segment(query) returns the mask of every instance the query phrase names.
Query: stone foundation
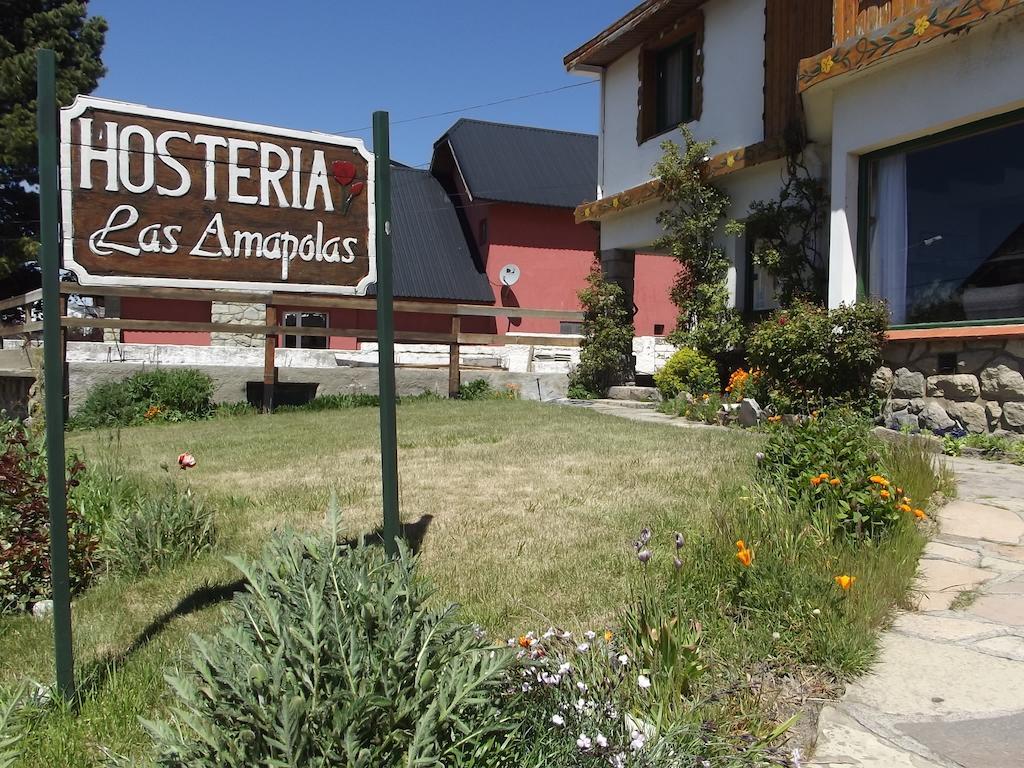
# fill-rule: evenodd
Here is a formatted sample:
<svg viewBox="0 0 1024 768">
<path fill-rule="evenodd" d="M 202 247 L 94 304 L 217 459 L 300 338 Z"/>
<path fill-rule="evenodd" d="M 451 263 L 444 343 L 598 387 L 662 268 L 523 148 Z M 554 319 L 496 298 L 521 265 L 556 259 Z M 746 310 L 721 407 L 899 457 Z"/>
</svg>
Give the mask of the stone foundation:
<svg viewBox="0 0 1024 768">
<path fill-rule="evenodd" d="M 226 302 L 211 302 L 211 323 L 229 323 L 262 324 L 266 323 L 266 307 L 262 304 Z M 260 347 L 264 346 L 265 336 L 258 334 L 212 333 L 211 334 L 211 346 Z"/>
<path fill-rule="evenodd" d="M 944 433 L 961 427 L 970 433 L 1008 435 L 1024 435 L 1024 341 L 1014 339 L 967 339 L 889 343 L 884 352 L 885 366 L 877 371 L 872 382 L 874 390 L 887 399 L 882 416 L 887 427 Z"/>
</svg>

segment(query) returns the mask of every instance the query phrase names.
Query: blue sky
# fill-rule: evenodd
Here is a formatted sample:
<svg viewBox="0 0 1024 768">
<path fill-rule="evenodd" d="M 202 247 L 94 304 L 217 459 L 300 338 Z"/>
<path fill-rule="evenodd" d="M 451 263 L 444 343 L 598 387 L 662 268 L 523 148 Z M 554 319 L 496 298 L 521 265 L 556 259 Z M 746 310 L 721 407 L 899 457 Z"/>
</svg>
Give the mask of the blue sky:
<svg viewBox="0 0 1024 768">
<path fill-rule="evenodd" d="M 340 0 L 232 0 L 91 0 L 89 13 L 106 17 L 110 26 L 103 58 L 108 71 L 94 95 L 172 109 L 302 129 L 345 133 L 369 140 L 370 131 L 351 131 L 369 125 L 373 109 L 387 109 L 394 121 L 581 83 L 585 79 L 565 73 L 561 58 L 634 6 L 633 0 L 522 0 L 515 2 L 453 0 L 431 3 L 414 0 L 356 3 Z M 596 133 L 599 90 L 592 84 L 507 104 L 465 112 L 468 117 Z M 413 165 L 429 162 L 432 143 L 459 115 L 392 125 L 392 158 Z"/>
</svg>

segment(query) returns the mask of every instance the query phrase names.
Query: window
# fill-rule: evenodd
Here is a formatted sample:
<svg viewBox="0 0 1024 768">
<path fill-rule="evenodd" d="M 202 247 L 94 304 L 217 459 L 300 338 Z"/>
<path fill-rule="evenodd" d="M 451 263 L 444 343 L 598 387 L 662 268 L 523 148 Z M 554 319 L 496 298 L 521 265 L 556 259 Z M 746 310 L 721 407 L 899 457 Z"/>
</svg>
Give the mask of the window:
<svg viewBox="0 0 1024 768">
<path fill-rule="evenodd" d="M 283 325 L 287 327 L 308 328 L 327 328 L 327 314 L 312 312 L 288 312 L 283 315 L 284 320 Z M 294 335 L 284 335 L 284 348 L 324 349 L 328 348 L 328 337 L 324 336 Z"/>
<path fill-rule="evenodd" d="M 749 318 L 759 318 L 781 306 L 778 297 L 778 287 L 775 277 L 762 266 L 755 263 L 754 255 L 761 238 L 749 230 L 745 239 L 745 280 L 746 288 L 743 307 L 745 316 Z"/>
<path fill-rule="evenodd" d="M 559 333 L 569 335 L 582 335 L 582 322 L 570 322 L 562 321 L 560 324 L 560 328 Z"/>
<path fill-rule="evenodd" d="M 694 40 L 690 37 L 671 47 L 656 54 L 655 68 L 656 86 L 656 104 L 655 133 L 662 133 L 692 119 L 693 106 L 692 102 L 693 76 Z"/>
<path fill-rule="evenodd" d="M 867 184 L 867 215 L 861 247 L 869 294 L 886 299 L 894 325 L 1016 319 L 1024 317 L 1024 152 L 1024 121 L 964 135 L 962 130 L 867 157 L 861 182 Z"/>
<path fill-rule="evenodd" d="M 663 336 L 665 333 L 665 324 L 654 324 L 653 335 L 658 336 Z"/>
<path fill-rule="evenodd" d="M 696 12 L 679 21 L 670 31 L 640 52 L 640 107 L 638 123 L 638 144 L 673 129 L 681 124 L 698 119 L 701 105 L 701 85 L 703 15 Z"/>
</svg>

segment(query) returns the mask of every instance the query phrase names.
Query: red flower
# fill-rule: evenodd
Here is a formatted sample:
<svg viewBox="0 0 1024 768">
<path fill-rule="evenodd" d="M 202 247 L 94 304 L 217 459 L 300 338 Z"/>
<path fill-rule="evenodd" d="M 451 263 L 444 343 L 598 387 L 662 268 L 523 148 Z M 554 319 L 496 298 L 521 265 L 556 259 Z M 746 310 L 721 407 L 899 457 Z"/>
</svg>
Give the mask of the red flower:
<svg viewBox="0 0 1024 768">
<path fill-rule="evenodd" d="M 197 460 L 191 453 L 185 452 L 179 455 L 178 460 L 179 467 L 183 470 L 197 466 Z"/>
</svg>

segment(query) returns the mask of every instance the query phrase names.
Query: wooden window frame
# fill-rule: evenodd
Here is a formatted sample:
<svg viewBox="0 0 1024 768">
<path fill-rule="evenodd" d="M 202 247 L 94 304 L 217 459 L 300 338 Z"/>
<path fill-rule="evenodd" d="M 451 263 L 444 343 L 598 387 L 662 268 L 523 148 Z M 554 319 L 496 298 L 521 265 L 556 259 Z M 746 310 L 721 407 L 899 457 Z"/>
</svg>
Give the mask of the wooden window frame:
<svg viewBox="0 0 1024 768">
<path fill-rule="evenodd" d="M 674 130 L 679 126 L 672 126 L 659 130 L 657 126 L 657 90 L 656 76 L 658 54 L 689 38 L 693 37 L 693 80 L 691 92 L 691 109 L 689 122 L 696 122 L 701 118 L 703 96 L 704 52 L 704 13 L 698 10 L 681 17 L 670 27 L 665 29 L 658 37 L 648 40 L 641 48 L 639 54 L 639 70 L 637 139 L 638 145 Z"/>
</svg>

